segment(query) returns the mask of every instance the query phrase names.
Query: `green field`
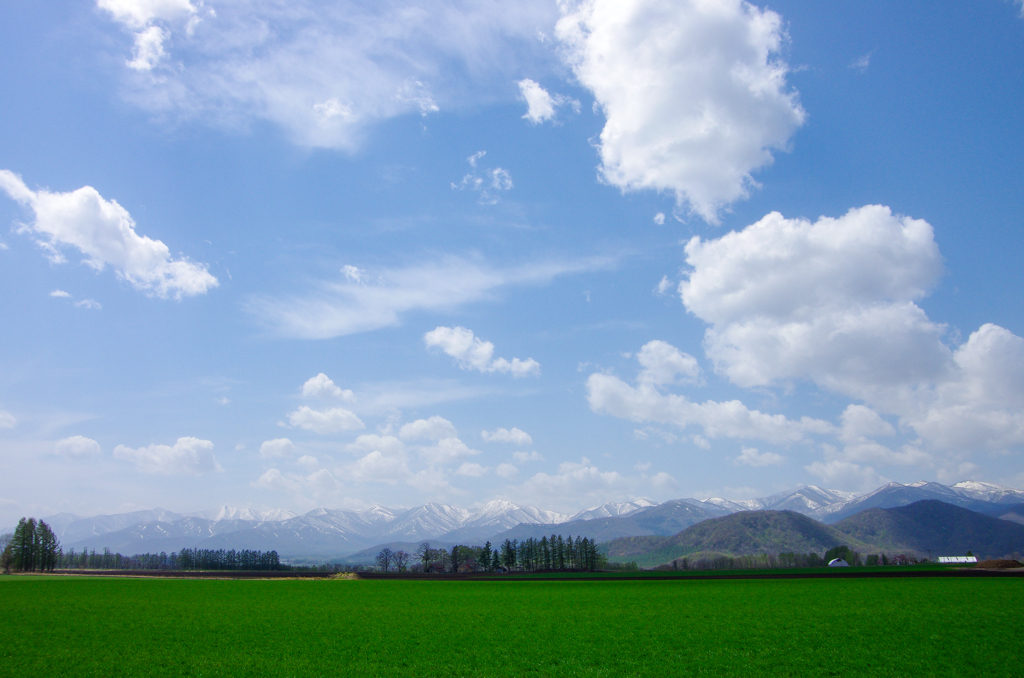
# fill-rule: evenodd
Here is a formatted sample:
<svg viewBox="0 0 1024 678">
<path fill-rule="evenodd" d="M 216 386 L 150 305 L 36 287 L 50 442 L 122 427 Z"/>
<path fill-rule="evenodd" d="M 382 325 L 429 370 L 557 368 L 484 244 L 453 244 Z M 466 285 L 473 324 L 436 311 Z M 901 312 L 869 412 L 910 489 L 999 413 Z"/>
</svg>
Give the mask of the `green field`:
<svg viewBox="0 0 1024 678">
<path fill-rule="evenodd" d="M 63 577 L 0 577 L 0 674 L 42 676 L 513 676 L 580 676 L 765 675 L 779 676 L 926 675 L 1024 675 L 1020 654 L 1024 643 L 1024 580 L 1000 578 L 661 581 L 344 581 L 334 580 L 234 581 L 115 579 Z"/>
</svg>

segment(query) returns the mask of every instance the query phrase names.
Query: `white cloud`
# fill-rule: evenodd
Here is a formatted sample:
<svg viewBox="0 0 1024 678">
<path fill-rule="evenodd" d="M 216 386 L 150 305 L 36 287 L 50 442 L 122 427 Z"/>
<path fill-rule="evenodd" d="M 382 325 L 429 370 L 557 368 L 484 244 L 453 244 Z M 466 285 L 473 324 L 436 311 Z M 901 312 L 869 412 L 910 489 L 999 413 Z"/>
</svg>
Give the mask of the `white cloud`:
<svg viewBox="0 0 1024 678">
<path fill-rule="evenodd" d="M 170 21 L 187 19 L 197 11 L 189 0 L 97 0 L 96 4 L 98 8 L 108 11 L 116 21 L 120 22 L 133 29 L 140 29 L 157 20 Z"/>
<path fill-rule="evenodd" d="M 799 421 L 791 420 L 780 414 L 772 415 L 749 409 L 739 401 L 693 403 L 683 395 L 661 393 L 659 380 L 672 373 L 671 365 L 684 366 L 689 365 L 688 361 L 669 363 L 670 369 L 652 372 L 646 365 L 641 372 L 635 387 L 612 375 L 597 373 L 591 375 L 587 382 L 587 399 L 592 410 L 636 422 L 671 424 L 683 429 L 694 425 L 702 427 L 704 436 L 711 438 L 724 437 L 744 439 L 759 439 L 774 443 L 790 443 L 802 440 L 809 434 L 828 434 L 835 430 L 828 422 L 804 417 Z M 649 364 L 661 367 L 661 363 L 651 360 Z"/>
<path fill-rule="evenodd" d="M 348 281 L 359 283 L 364 283 L 367 279 L 366 271 L 355 266 L 351 265 L 346 265 L 340 270 L 345 276 Z"/>
<path fill-rule="evenodd" d="M 499 88 L 528 67 L 551 61 L 550 53 L 537 48 L 537 33 L 549 32 L 558 14 L 554 3 L 535 1 L 511 5 L 493 0 L 471 3 L 414 0 L 398 3 L 369 3 L 356 0 L 322 3 L 311 0 L 246 0 L 216 4 L 216 11 L 186 2 L 137 2 L 101 0 L 101 6 L 135 35 L 133 73 L 127 98 L 162 119 L 190 119 L 223 127 L 242 128 L 257 120 L 279 125 L 297 145 L 355 150 L 374 122 L 409 114 L 425 115 L 446 108 L 477 105 L 508 95 Z M 138 37 L 158 27 L 164 32 L 159 43 L 152 34 L 150 52 L 144 52 Z"/>
<path fill-rule="evenodd" d="M 526 452 L 522 451 L 513 452 L 513 457 L 517 462 L 543 461 L 545 458 L 536 451 Z"/>
<path fill-rule="evenodd" d="M 841 416 L 842 425 L 839 438 L 849 443 L 860 442 L 868 438 L 896 435 L 895 429 L 872 409 L 862 405 L 851 404 L 844 411 Z"/>
<path fill-rule="evenodd" d="M 268 458 L 289 457 L 295 454 L 295 446 L 288 438 L 280 438 L 264 441 L 261 445 L 259 451 L 259 456 L 263 458 Z"/>
<path fill-rule="evenodd" d="M 457 438 L 457 431 L 453 424 L 445 418 L 436 415 L 426 419 L 422 419 L 403 425 L 398 434 L 403 440 L 422 439 L 440 440 L 446 438 Z"/>
<path fill-rule="evenodd" d="M 302 391 L 302 396 L 310 398 L 334 398 L 343 400 L 349 402 L 355 402 L 355 396 L 353 392 L 347 389 L 343 390 L 339 387 L 328 377 L 324 373 L 321 373 L 309 379 L 303 384 Z"/>
<path fill-rule="evenodd" d="M 827 388 L 864 399 L 877 389 L 916 383 L 949 369 L 950 353 L 940 340 L 945 328 L 931 322 L 913 302 L 932 288 L 942 271 L 942 261 L 928 222 L 894 215 L 886 206 L 865 206 L 836 219 L 824 217 L 813 223 L 772 213 L 746 229 L 706 242 L 695 236 L 685 247 L 687 262 L 693 269 L 679 287 L 686 309 L 712 325 L 705 334 L 705 349 L 717 370 L 742 387 L 763 386 L 782 380 L 805 377 Z"/>
<path fill-rule="evenodd" d="M 55 443 L 55 449 L 56 453 L 69 458 L 85 458 L 98 456 L 102 453 L 98 442 L 83 436 L 77 435 L 59 440 Z"/>
<path fill-rule="evenodd" d="M 154 444 L 147 447 L 133 449 L 123 445 L 118 445 L 113 452 L 114 457 L 134 462 L 140 471 L 151 474 L 177 474 L 196 475 L 208 472 L 223 470 L 213 457 L 213 442 L 190 437 L 182 437 L 172 446 Z"/>
<path fill-rule="evenodd" d="M 424 340 L 428 348 L 436 347 L 456 359 L 457 364 L 463 369 L 474 369 L 484 373 L 497 372 L 511 373 L 515 378 L 531 374 L 540 375 L 540 364 L 531 358 L 524 360 L 515 357 L 511 362 L 503 358 L 493 359 L 494 347 L 493 343 L 484 341 L 474 336 L 472 331 L 463 327 L 448 327 L 440 326 L 424 335 Z"/>
<path fill-rule="evenodd" d="M 533 441 L 531 436 L 518 428 L 514 427 L 511 430 L 499 427 L 492 432 L 482 431 L 480 435 L 482 439 L 488 442 L 502 442 L 511 443 L 519 445 L 531 445 Z"/>
<path fill-rule="evenodd" d="M 643 368 L 638 377 L 638 383 L 659 386 L 681 383 L 696 383 L 700 380 L 701 370 L 694 357 L 661 340 L 652 340 L 643 346 L 637 356 L 637 360 Z"/>
<path fill-rule="evenodd" d="M 138 235 L 135 230 L 136 224 L 127 211 L 115 201 L 107 201 L 93 188 L 88 186 L 66 193 L 52 193 L 46 190 L 31 191 L 19 176 L 7 170 L 0 170 L 0 186 L 12 198 L 35 213 L 35 222 L 20 229 L 41 237 L 37 242 L 47 251 L 52 262 L 61 263 L 66 261 L 59 248 L 74 247 L 85 256 L 84 263 L 98 271 L 110 265 L 118 276 L 139 290 L 162 298 L 192 296 L 205 293 L 218 285 L 217 279 L 208 272 L 205 266 L 184 259 L 172 260 L 169 249 L 163 242 Z"/>
<path fill-rule="evenodd" d="M 411 473 L 404 458 L 385 455 L 380 450 L 374 450 L 344 469 L 344 474 L 358 481 L 364 481 L 381 482 L 389 484 L 395 484 L 401 480 L 410 478 Z"/>
<path fill-rule="evenodd" d="M 291 425 L 300 428 L 313 431 L 322 435 L 366 428 L 363 422 L 351 411 L 341 408 L 332 408 L 324 410 L 314 410 L 307 406 L 301 406 L 296 410 L 288 414 L 288 420 Z"/>
<path fill-rule="evenodd" d="M 486 151 L 481 151 L 467 158 L 467 162 L 474 168 L 473 172 L 464 176 L 459 183 L 452 182 L 450 187 L 454 190 L 471 190 L 478 193 L 478 200 L 481 204 L 488 205 L 496 204 L 499 200 L 499 193 L 513 189 L 513 181 L 510 173 L 501 167 L 484 169 L 478 174 L 476 170 L 478 161 L 486 155 Z"/>
<path fill-rule="evenodd" d="M 92 310 L 102 310 L 102 305 L 98 302 L 92 299 L 84 299 L 73 303 L 76 308 L 84 308 Z"/>
<path fill-rule="evenodd" d="M 17 420 L 15 416 L 9 412 L 1 408 L 0 409 L 0 429 L 13 429 L 17 424 Z"/>
<path fill-rule="evenodd" d="M 929 223 L 894 214 L 885 206 L 865 206 L 836 219 L 823 217 L 814 222 L 771 214 L 743 230 L 706 242 L 694 237 L 685 247 L 691 272 L 678 288 L 687 310 L 710 324 L 705 334 L 704 349 L 718 371 L 741 387 L 787 386 L 794 380 L 807 380 L 829 390 L 863 401 L 844 411 L 840 438 L 845 444 L 842 460 L 952 468 L 974 450 L 1008 450 L 1024 444 L 1024 339 L 994 324 L 985 324 L 964 343 L 952 349 L 943 342 L 947 328 L 930 320 L 915 301 L 929 292 L 942 272 L 942 260 Z M 894 451 L 872 439 L 896 433 L 892 425 L 880 418 L 880 413 L 899 416 L 900 428 L 915 431 L 921 438 Z"/>
<path fill-rule="evenodd" d="M 600 136 L 601 174 L 606 181 L 625 190 L 652 189 L 674 192 L 679 205 L 686 205 L 709 222 L 716 222 L 718 211 L 733 201 L 746 197 L 750 187 L 756 185 L 750 174 L 772 163 L 772 149 L 784 149 L 805 116 L 795 93 L 786 85 L 788 66 L 779 55 L 787 39 L 780 15 L 740 0 L 586 0 L 568 5 L 556 31 L 578 80 L 593 93 L 607 120 Z"/>
<path fill-rule="evenodd" d="M 393 436 L 370 434 L 359 435 L 355 441 L 347 446 L 348 451 L 359 453 L 376 451 L 390 457 L 399 457 L 404 458 L 405 452 L 405 444 L 400 440 Z"/>
<path fill-rule="evenodd" d="M 57 298 L 69 298 L 72 296 L 64 290 L 57 289 L 50 292 L 49 296 Z"/>
<path fill-rule="evenodd" d="M 735 463 L 757 467 L 783 464 L 784 457 L 774 452 L 760 452 L 755 448 L 743 447 L 739 456 L 735 459 Z"/>
<path fill-rule="evenodd" d="M 158 26 L 150 26 L 136 34 L 133 52 L 133 58 L 126 63 L 130 68 L 140 71 L 150 71 L 166 56 L 162 43 L 171 36 Z"/>
<path fill-rule="evenodd" d="M 507 479 L 515 477 L 518 473 L 518 468 L 511 464 L 506 463 L 502 463 L 497 466 L 495 473 L 500 477 Z"/>
<path fill-rule="evenodd" d="M 869 68 L 872 55 L 872 51 L 858 58 L 849 64 L 849 68 L 859 71 L 861 73 L 865 73 Z"/>
<path fill-rule="evenodd" d="M 404 314 L 417 311 L 450 312 L 465 304 L 494 298 L 500 288 L 512 285 L 542 285 L 561 275 L 610 267 L 609 259 L 595 259 L 572 262 L 548 262 L 507 269 L 497 269 L 456 257 L 449 257 L 440 261 L 381 271 L 372 276 L 378 284 L 362 284 L 350 281 L 322 284 L 319 290 L 304 297 L 276 298 L 253 298 L 245 307 L 276 333 L 287 337 L 317 339 L 325 339 L 399 325 Z"/>
<path fill-rule="evenodd" d="M 463 462 L 455 472 L 456 475 L 471 477 L 479 477 L 484 475 L 487 471 L 487 469 L 479 464 L 470 462 Z"/>
<path fill-rule="evenodd" d="M 658 225 L 664 225 L 666 217 L 664 213 L 658 211 L 653 218 L 654 223 Z"/>
<path fill-rule="evenodd" d="M 420 448 L 419 453 L 420 457 L 430 464 L 444 464 L 451 463 L 468 456 L 478 455 L 482 452 L 470 448 L 463 442 L 457 438 L 452 437 L 439 440 L 434 446 Z"/>
<path fill-rule="evenodd" d="M 230 399 L 225 396 L 223 396 L 216 399 L 215 398 L 215 402 L 223 406 L 227 405 L 231 402 Z"/>
<path fill-rule="evenodd" d="M 602 471 L 585 457 L 578 462 L 565 462 L 560 464 L 555 474 L 537 473 L 518 486 L 509 489 L 510 493 L 520 501 L 536 503 L 547 506 L 557 503 L 559 509 L 575 511 L 581 506 L 593 505 L 611 501 L 629 501 L 645 495 L 652 491 L 667 492 L 676 490 L 678 486 L 674 478 L 664 472 L 653 475 L 624 476 L 614 471 Z"/>
<path fill-rule="evenodd" d="M 303 455 L 296 460 L 295 464 L 308 471 L 312 471 L 318 467 L 319 463 L 317 458 L 310 455 Z"/>
<path fill-rule="evenodd" d="M 555 118 L 557 113 L 557 108 L 566 105 L 571 105 L 578 113 L 579 107 L 579 102 L 563 95 L 552 95 L 538 83 L 530 79 L 524 79 L 517 82 L 522 98 L 528 103 L 528 112 L 521 117 L 536 125 Z"/>
<path fill-rule="evenodd" d="M 263 473 L 252 485 L 258 488 L 267 489 L 277 491 L 283 491 L 294 494 L 299 494 L 302 490 L 302 484 L 298 480 L 284 476 L 279 469 L 273 468 Z"/>
<path fill-rule="evenodd" d="M 849 491 L 870 491 L 889 481 L 880 475 L 871 467 L 865 467 L 851 462 L 840 460 L 832 460 L 827 462 L 817 461 L 805 467 L 807 471 L 821 480 L 823 485 L 831 488 Z"/>
</svg>

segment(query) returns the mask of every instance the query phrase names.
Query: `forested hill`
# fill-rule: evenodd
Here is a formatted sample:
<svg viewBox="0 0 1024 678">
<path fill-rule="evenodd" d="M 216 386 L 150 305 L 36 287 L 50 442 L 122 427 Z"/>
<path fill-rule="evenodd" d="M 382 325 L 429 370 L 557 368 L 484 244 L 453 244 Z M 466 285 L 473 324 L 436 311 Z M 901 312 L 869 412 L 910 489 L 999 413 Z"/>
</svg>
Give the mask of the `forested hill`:
<svg viewBox="0 0 1024 678">
<path fill-rule="evenodd" d="M 636 561 L 643 564 L 661 564 L 695 553 L 710 552 L 732 555 L 791 552 L 802 553 L 822 553 L 838 545 L 845 545 L 859 552 L 878 552 L 874 545 L 852 537 L 836 529 L 793 511 L 748 511 L 707 520 L 694 525 L 673 536 L 628 537 L 613 540 L 607 545 L 609 561 Z"/>
<path fill-rule="evenodd" d="M 933 557 L 941 556 L 963 555 L 970 549 L 976 556 L 997 558 L 1016 553 L 1024 553 L 1024 526 L 1011 521 L 988 516 L 937 500 L 922 500 L 904 507 L 885 509 L 869 509 L 836 523 L 834 527 L 857 539 L 876 544 L 886 551 L 912 551 L 925 554 L 931 550 Z"/>
</svg>

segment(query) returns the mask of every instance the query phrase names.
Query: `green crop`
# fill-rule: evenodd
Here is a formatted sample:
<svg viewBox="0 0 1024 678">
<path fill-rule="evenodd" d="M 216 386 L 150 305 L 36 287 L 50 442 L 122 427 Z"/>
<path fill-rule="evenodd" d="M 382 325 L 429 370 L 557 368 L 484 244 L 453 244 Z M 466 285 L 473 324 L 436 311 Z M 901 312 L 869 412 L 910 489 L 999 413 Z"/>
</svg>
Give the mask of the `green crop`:
<svg viewBox="0 0 1024 678">
<path fill-rule="evenodd" d="M 1024 638 L 1018 615 L 1024 601 L 1024 579 L 723 580 L 579 581 L 214 581 L 0 576 L 0 674 L 46 676 L 517 676 L 668 676 L 683 675 L 772 676 L 929 675 L 1023 675 L 1019 654 Z"/>
</svg>

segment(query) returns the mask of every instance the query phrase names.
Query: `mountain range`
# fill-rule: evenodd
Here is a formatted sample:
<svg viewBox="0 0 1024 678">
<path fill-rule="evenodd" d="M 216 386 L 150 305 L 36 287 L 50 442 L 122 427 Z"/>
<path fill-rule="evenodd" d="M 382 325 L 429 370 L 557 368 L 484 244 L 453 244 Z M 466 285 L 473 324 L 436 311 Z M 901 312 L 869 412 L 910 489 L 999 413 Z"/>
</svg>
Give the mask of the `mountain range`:
<svg viewBox="0 0 1024 678">
<path fill-rule="evenodd" d="M 185 547 L 276 550 L 284 557 L 334 558 L 348 556 L 387 542 L 414 543 L 427 539 L 470 544 L 499 543 L 505 539 L 539 538 L 556 532 L 563 535 L 583 536 L 603 542 L 622 537 L 670 536 L 699 523 L 724 516 L 757 511 L 791 511 L 825 523 L 836 523 L 868 509 L 904 506 L 923 499 L 934 499 L 1009 520 L 1024 519 L 1024 491 L 968 480 L 949 486 L 924 482 L 907 485 L 891 483 L 862 496 L 810 486 L 806 486 L 760 499 L 733 501 L 719 498 L 672 500 L 659 504 L 646 500 L 604 504 L 571 515 L 495 500 L 473 510 L 435 503 L 407 509 L 395 509 L 379 506 L 358 510 L 318 508 L 300 516 L 285 510 L 257 511 L 224 506 L 207 511 L 187 514 L 158 509 L 89 517 L 63 513 L 45 518 L 65 548 L 109 549 L 127 554 L 178 550 Z"/>
<path fill-rule="evenodd" d="M 1024 552 L 1024 525 L 986 515 L 939 500 L 924 499 L 905 506 L 890 508 L 869 508 L 830 526 L 794 511 L 760 510 L 739 512 L 701 522 L 670 536 L 639 536 L 618 538 L 605 544 L 609 560 L 623 562 L 634 561 L 641 565 L 657 565 L 671 562 L 680 558 L 707 555 L 739 556 L 766 553 L 822 553 L 833 547 L 844 545 L 864 555 L 872 553 L 902 554 L 922 556 L 959 555 L 972 551 L 981 558 L 1005 556 Z"/>
</svg>

